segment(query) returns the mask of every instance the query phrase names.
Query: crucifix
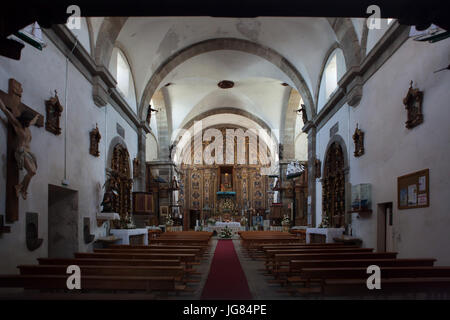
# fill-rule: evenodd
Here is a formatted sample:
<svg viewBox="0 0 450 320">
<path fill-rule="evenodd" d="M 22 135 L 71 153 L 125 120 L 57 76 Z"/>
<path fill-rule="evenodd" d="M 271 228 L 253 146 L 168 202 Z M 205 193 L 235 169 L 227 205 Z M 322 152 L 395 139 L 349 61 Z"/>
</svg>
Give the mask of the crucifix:
<svg viewBox="0 0 450 320">
<path fill-rule="evenodd" d="M 26 105 L 21 102 L 22 92 L 23 92 L 21 84 L 17 80 L 10 78 L 9 83 L 8 94 L 0 90 L 0 108 L 6 116 L 8 120 L 7 155 L 7 171 L 6 194 L 6 222 L 13 222 L 18 220 L 18 202 L 20 194 L 24 200 L 27 196 L 27 189 L 31 178 L 35 175 L 37 168 L 36 157 L 30 152 L 31 133 L 29 127 L 33 125 L 43 128 L 44 122 L 43 116 Z M 19 170 L 25 169 L 26 173 L 22 182 L 19 182 Z"/>
</svg>

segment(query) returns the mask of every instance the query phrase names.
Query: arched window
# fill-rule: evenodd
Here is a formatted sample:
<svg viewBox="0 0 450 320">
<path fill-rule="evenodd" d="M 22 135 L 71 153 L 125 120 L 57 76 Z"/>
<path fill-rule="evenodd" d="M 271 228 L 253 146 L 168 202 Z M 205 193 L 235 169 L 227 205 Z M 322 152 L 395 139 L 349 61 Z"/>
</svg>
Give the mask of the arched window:
<svg viewBox="0 0 450 320">
<path fill-rule="evenodd" d="M 115 76 L 117 83 L 117 88 L 126 101 L 134 112 L 137 112 L 137 107 L 135 91 L 134 82 L 130 66 L 127 59 L 125 55 L 121 50 L 116 47 L 113 51 L 110 63 L 110 69 L 111 73 Z"/>
<path fill-rule="evenodd" d="M 337 88 L 338 86 L 338 82 L 343 75 L 346 71 L 345 61 L 343 53 L 341 49 L 337 48 L 330 54 L 324 68 L 320 85 L 318 100 L 318 111 L 320 111 Z"/>
</svg>

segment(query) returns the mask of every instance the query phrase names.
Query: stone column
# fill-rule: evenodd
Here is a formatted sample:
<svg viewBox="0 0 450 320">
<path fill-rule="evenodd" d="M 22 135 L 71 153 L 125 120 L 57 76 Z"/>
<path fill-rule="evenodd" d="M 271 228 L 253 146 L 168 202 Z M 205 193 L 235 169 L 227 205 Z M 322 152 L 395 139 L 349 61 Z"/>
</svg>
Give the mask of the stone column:
<svg viewBox="0 0 450 320">
<path fill-rule="evenodd" d="M 138 150 L 137 157 L 140 163 L 139 173 L 139 177 L 135 179 L 135 191 L 146 192 L 146 134 L 149 133 L 149 128 L 143 121 L 138 129 Z"/>
<path fill-rule="evenodd" d="M 316 174 L 315 170 L 316 148 L 316 126 L 309 121 L 303 130 L 308 133 L 308 205 L 307 210 L 308 220 L 308 226 L 315 226 L 316 222 Z"/>
</svg>

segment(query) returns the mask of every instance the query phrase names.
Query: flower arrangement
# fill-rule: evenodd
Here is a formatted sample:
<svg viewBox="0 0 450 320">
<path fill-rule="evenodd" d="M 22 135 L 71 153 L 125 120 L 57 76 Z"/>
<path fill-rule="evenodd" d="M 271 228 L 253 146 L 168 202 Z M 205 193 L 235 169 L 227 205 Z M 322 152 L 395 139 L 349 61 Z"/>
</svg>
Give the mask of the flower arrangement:
<svg viewBox="0 0 450 320">
<path fill-rule="evenodd" d="M 168 216 L 167 220 L 166 221 L 166 226 L 173 226 L 174 222 L 171 216 Z"/>
<path fill-rule="evenodd" d="M 322 221 L 318 227 L 319 228 L 328 228 L 330 226 L 329 223 L 329 219 L 327 215 L 325 215 L 322 217 Z"/>
<path fill-rule="evenodd" d="M 290 220 L 288 215 L 284 215 L 282 220 L 281 223 L 282 226 L 289 226 L 290 224 Z"/>
<path fill-rule="evenodd" d="M 241 225 L 242 226 L 246 226 L 248 219 L 246 217 L 242 217 L 240 221 Z"/>
<path fill-rule="evenodd" d="M 231 239 L 233 235 L 232 231 L 226 226 L 220 233 L 219 236 L 221 239 Z"/>
<path fill-rule="evenodd" d="M 210 218 L 207 220 L 207 224 L 210 225 L 215 225 L 216 224 L 216 220 L 212 218 Z"/>
</svg>

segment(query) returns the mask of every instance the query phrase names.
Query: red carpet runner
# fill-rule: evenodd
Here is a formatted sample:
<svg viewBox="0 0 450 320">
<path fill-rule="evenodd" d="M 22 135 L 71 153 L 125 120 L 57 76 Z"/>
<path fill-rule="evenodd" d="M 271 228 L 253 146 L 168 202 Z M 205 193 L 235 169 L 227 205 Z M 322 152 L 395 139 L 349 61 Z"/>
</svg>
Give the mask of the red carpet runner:
<svg viewBox="0 0 450 320">
<path fill-rule="evenodd" d="M 245 274 L 244 274 L 234 247 L 232 240 L 219 240 L 215 250 L 208 278 L 204 287 L 201 299 L 215 299 L 220 300 L 225 299 L 234 300 L 252 299 Z"/>
</svg>

